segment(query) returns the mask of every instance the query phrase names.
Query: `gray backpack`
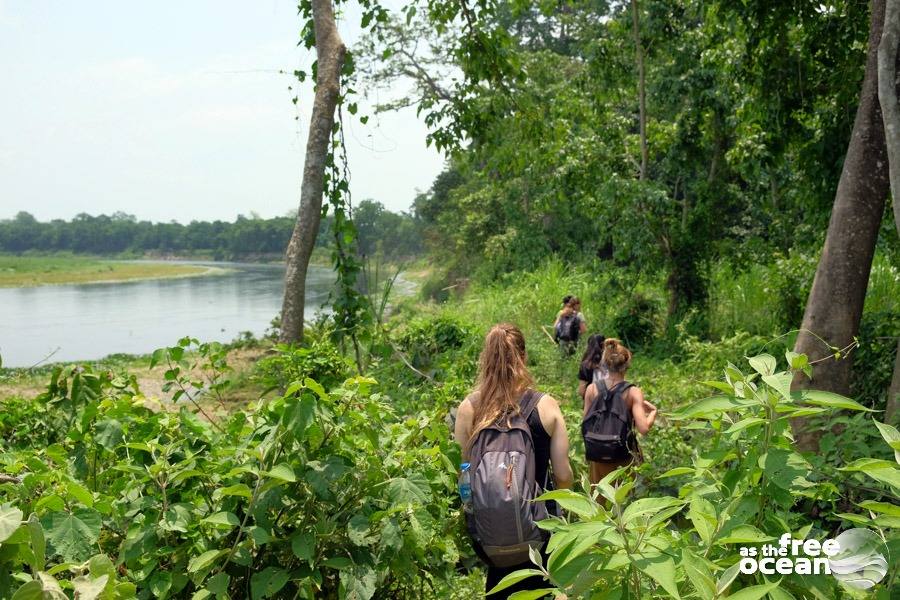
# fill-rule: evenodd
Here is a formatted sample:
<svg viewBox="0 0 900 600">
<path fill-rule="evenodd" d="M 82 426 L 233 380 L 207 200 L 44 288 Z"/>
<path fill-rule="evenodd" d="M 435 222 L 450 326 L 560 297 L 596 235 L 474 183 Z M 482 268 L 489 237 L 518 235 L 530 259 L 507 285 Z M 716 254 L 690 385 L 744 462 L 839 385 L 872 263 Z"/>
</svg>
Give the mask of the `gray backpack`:
<svg viewBox="0 0 900 600">
<path fill-rule="evenodd" d="M 545 533 L 537 527 L 536 522 L 547 517 L 548 513 L 543 502 L 533 502 L 543 491 L 535 479 L 535 452 L 530 428 L 527 421 L 543 394 L 528 389 L 520 400 L 519 414 L 504 415 L 491 425 L 479 431 L 472 443 L 469 454 L 473 510 L 468 519 L 469 532 L 494 567 L 509 567 L 529 561 L 529 546 L 539 550 L 546 538 Z"/>
</svg>

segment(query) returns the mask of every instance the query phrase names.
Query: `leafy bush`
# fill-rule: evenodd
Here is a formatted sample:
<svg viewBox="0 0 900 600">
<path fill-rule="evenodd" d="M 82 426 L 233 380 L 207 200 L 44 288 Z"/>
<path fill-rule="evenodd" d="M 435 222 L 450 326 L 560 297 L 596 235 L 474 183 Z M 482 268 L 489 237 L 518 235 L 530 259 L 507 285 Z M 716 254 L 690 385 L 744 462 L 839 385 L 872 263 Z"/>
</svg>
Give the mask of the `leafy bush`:
<svg viewBox="0 0 900 600">
<path fill-rule="evenodd" d="M 834 483 L 841 473 L 817 469 L 793 448 L 789 417 L 820 414 L 837 409 L 867 411 L 863 405 L 835 394 L 812 391 L 790 392 L 791 370 L 776 373 L 776 358 L 763 353 L 748 360 L 754 372 L 747 375 L 730 363 L 725 369 L 725 381 L 708 382 L 721 394 L 685 406 L 669 418 L 688 421 L 709 441 L 693 455 L 692 464 L 675 468 L 659 477 L 682 482 L 677 494 L 628 500 L 636 485 L 623 468 L 609 475 L 587 494 L 564 489 L 543 494 L 543 499 L 554 499 L 577 518 L 546 520 L 540 525 L 551 532 L 546 565 L 534 555 L 535 568 L 509 575 L 496 590 L 529 575 L 542 575 L 550 582 L 546 592 L 596 598 L 670 598 L 695 597 L 710 600 L 724 596 L 747 598 L 822 598 L 855 597 L 839 586 L 836 579 L 783 574 L 768 579 L 763 574 L 744 575 L 739 572 L 740 548 L 775 541 L 784 533 L 792 533 L 796 539 L 821 537 L 843 521 L 879 529 L 897 527 L 896 506 L 888 503 L 862 502 L 859 507 L 873 512 L 869 515 L 829 514 L 826 521 L 810 520 L 807 509 L 815 503 L 833 503 L 840 495 Z M 900 491 L 900 469 L 890 461 L 862 458 L 844 467 L 844 471 L 862 473 L 879 483 L 895 501 Z M 900 433 L 891 427 L 875 422 L 882 435 L 900 457 Z M 887 578 L 877 587 L 885 593 L 891 590 L 900 558 L 891 552 Z M 792 370 L 809 370 L 806 357 L 789 352 L 785 355 Z M 896 549 L 900 541 L 894 533 L 889 542 Z"/>
<path fill-rule="evenodd" d="M 0 470 L 10 475 L 0 488 L 5 503 L 0 510 L 0 598 L 65 598 L 63 590 L 79 590 L 79 598 L 325 598 L 420 597 L 422 586 L 438 586 L 453 577 L 460 554 L 456 500 L 452 493 L 459 456 L 437 411 L 420 412 L 400 421 L 385 397 L 371 392 L 375 380 L 356 378 L 328 391 L 310 378 L 291 384 L 283 395 L 250 412 L 238 411 L 216 424 L 204 421 L 183 407 L 177 412 L 150 410 L 132 380 L 80 367 L 57 371 L 35 411 L 20 410 L 18 427 L 27 431 L 49 426 L 48 417 L 68 426 L 54 428 L 45 445 L 33 445 L 34 439 L 10 438 L 0 457 Z M 166 378 L 182 386 L 186 374 L 170 368 Z M 88 594 L 86 585 L 102 591 L 102 596 Z"/>
<path fill-rule="evenodd" d="M 255 371 L 257 379 L 268 389 L 286 390 L 292 383 L 310 378 L 329 388 L 346 378 L 350 370 L 350 364 L 340 353 L 334 344 L 326 340 L 315 340 L 310 345 L 298 347 L 280 344 L 275 346 L 275 353 L 262 359 L 257 363 Z"/>
<path fill-rule="evenodd" d="M 636 294 L 624 304 L 612 321 L 612 328 L 616 335 L 624 341 L 627 346 L 634 349 L 644 346 L 658 335 L 661 318 L 661 308 L 657 302 L 650 298 L 640 294 Z"/>
</svg>

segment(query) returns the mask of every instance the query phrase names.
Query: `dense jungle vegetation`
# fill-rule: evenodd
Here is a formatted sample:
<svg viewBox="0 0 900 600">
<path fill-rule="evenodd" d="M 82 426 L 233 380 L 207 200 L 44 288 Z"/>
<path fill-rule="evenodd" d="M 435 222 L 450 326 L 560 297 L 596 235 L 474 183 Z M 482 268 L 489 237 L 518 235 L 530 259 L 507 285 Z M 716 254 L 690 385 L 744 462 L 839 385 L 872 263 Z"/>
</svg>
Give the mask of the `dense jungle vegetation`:
<svg viewBox="0 0 900 600">
<path fill-rule="evenodd" d="M 878 137 L 852 135 L 869 113 L 872 52 L 884 25 L 885 3 L 655 0 L 526 3 L 484 0 L 411 4 L 395 15 L 374 2 L 360 2 L 362 41 L 346 59 L 328 24 L 332 1 L 301 2 L 302 43 L 318 49 L 317 92 L 345 110 L 325 130 L 317 201 L 305 194 L 300 219 L 327 214 L 317 238 L 299 241 L 331 247 L 339 282 L 329 313 L 286 334 L 284 313 L 273 337 L 224 346 L 186 337 L 147 356 L 147 365 L 163 370 L 159 399 L 142 393 L 135 370 L 108 363 L 53 366 L 35 374 L 4 370 L 5 379 L 42 377 L 43 392 L 4 397 L 0 421 L 0 599 L 251 598 L 475 598 L 483 594 L 483 576 L 462 526 L 456 483 L 461 451 L 450 436 L 453 410 L 472 388 L 484 333 L 495 323 L 509 320 L 522 328 L 536 385 L 559 400 L 567 420 L 577 487 L 550 493 L 568 511 L 563 519 L 549 519 L 549 560 L 533 566 L 548 586 L 513 598 L 677 598 L 754 600 L 895 598 L 900 584 L 900 436 L 889 396 L 900 328 L 900 244 L 888 201 L 886 165 L 857 160 L 852 138 L 876 146 Z M 630 376 L 660 408 L 662 418 L 641 443 L 647 458 L 634 479 L 610 479 L 593 489 L 585 481 L 575 357 L 563 359 L 546 333 L 567 293 L 582 297 L 589 331 L 622 338 L 636 353 Z M 412 83 L 410 94 L 390 99 L 380 109 L 415 106 L 431 129 L 430 141 L 448 154 L 447 166 L 395 231 L 413 244 L 403 250 L 350 206 L 341 138 L 342 118 L 362 118 L 354 95 L 400 80 Z M 740 548 L 792 537 L 823 540 L 851 527 L 867 527 L 884 538 L 889 569 L 873 589 L 862 592 L 830 576 L 740 574 Z M 859 227 L 847 245 L 871 251 L 851 270 L 863 274 L 858 311 L 835 295 L 827 309 L 847 313 L 849 340 L 816 330 L 816 353 L 797 352 L 826 282 L 842 276 L 832 263 L 835 228 Z M 426 274 L 415 297 L 393 293 L 391 275 L 370 273 L 361 257 L 373 254 L 395 260 L 416 253 Z M 199 248 L 245 251 L 239 232 L 269 221 L 240 220 L 213 242 L 198 223 L 178 228 L 181 241 L 196 227 Z M 64 231 L 81 223 L 38 224 L 22 215 L 0 227 L 5 250 L 20 231 Z M 235 347 L 249 345 L 257 352 L 250 368 L 239 373 L 230 365 Z M 290 218 L 271 243 L 295 261 Z M 876 225 L 867 234 L 860 219 L 831 218 L 848 203 Z M 853 200 L 853 188 L 884 192 L 879 200 Z M 845 368 L 846 386 L 817 386 Z M 160 239 L 115 251 L 162 249 Z M 80 233 L 58 248 L 79 252 Z M 130 223 L 149 235 L 162 226 Z M 864 162 L 866 177 L 849 177 Z"/>
</svg>

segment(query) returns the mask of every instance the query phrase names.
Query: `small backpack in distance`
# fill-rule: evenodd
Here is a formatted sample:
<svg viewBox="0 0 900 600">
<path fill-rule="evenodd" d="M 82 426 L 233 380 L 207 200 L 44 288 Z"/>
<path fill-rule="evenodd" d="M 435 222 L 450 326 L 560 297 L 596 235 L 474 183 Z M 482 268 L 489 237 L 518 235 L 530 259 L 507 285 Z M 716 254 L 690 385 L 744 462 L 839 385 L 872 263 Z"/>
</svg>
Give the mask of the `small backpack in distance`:
<svg viewBox="0 0 900 600">
<path fill-rule="evenodd" d="M 491 425 L 479 431 L 472 442 L 469 454 L 473 511 L 467 518 L 468 531 L 494 567 L 509 567 L 529 561 L 529 547 L 539 549 L 546 539 L 545 533 L 537 527 L 536 522 L 549 516 L 544 503 L 532 501 L 544 491 L 535 479 L 535 455 L 533 439 L 527 421 L 543 394 L 528 389 L 520 400 L 520 413 L 502 417 Z"/>
<path fill-rule="evenodd" d="M 576 313 L 571 313 L 573 314 L 561 316 L 557 325 L 556 332 L 558 340 L 566 341 L 568 342 L 577 341 L 580 332 L 579 321 Z"/>
<path fill-rule="evenodd" d="M 595 377 L 595 384 L 598 394 L 582 422 L 582 434 L 585 445 L 586 458 L 590 461 L 608 463 L 626 460 L 633 455 L 634 443 L 633 417 L 624 400 L 625 393 L 634 385 L 623 381 L 609 390 L 603 381 Z"/>
</svg>

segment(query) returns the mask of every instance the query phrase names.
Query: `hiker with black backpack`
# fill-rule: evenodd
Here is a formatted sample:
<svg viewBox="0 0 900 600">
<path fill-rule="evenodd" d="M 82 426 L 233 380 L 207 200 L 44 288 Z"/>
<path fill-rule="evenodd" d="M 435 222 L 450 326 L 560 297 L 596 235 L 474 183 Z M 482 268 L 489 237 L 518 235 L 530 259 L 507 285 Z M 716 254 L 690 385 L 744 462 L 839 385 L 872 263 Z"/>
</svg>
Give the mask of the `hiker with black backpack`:
<svg viewBox="0 0 900 600">
<path fill-rule="evenodd" d="M 566 296 L 563 300 L 563 307 L 558 314 L 554 323 L 554 339 L 559 345 L 561 351 L 564 356 L 571 356 L 574 352 L 581 334 L 587 331 L 585 316 L 580 312 L 581 304 L 580 299 L 574 296 Z"/>
<path fill-rule="evenodd" d="M 626 381 L 625 376 L 631 363 L 632 353 L 618 339 L 608 338 L 603 342 L 602 364 L 607 369 L 604 377 L 599 370 L 595 371 L 594 382 L 587 388 L 584 399 L 582 430 L 591 483 L 595 484 L 614 470 L 641 461 L 641 454 L 635 431 L 645 436 L 656 421 L 657 408 L 645 399 L 641 389 Z"/>
<path fill-rule="evenodd" d="M 598 334 L 594 334 L 588 337 L 586 350 L 583 355 L 579 368 L 578 376 L 579 384 L 577 392 L 579 397 L 583 400 L 588 387 L 594 380 L 595 376 L 595 372 L 599 371 L 598 375 L 601 377 L 607 377 L 606 369 L 602 363 L 603 344 L 606 338 L 602 335 Z"/>
<path fill-rule="evenodd" d="M 454 436 L 462 449 L 460 491 L 468 528 L 476 552 L 487 565 L 486 592 L 492 589 L 503 577 L 519 569 L 530 568 L 529 548 L 541 552 L 549 534 L 537 527 L 536 522 L 556 511 L 553 505 L 532 501 L 547 489 L 571 488 L 573 477 L 568 458 L 569 443 L 564 419 L 556 399 L 532 389 L 533 380 L 527 369 L 524 335 L 512 324 L 497 324 L 486 336 L 480 362 L 478 381 L 475 389 L 458 407 Z M 540 577 L 532 577 L 489 597 L 503 600 L 516 591 L 541 589 L 547 585 Z"/>
</svg>

